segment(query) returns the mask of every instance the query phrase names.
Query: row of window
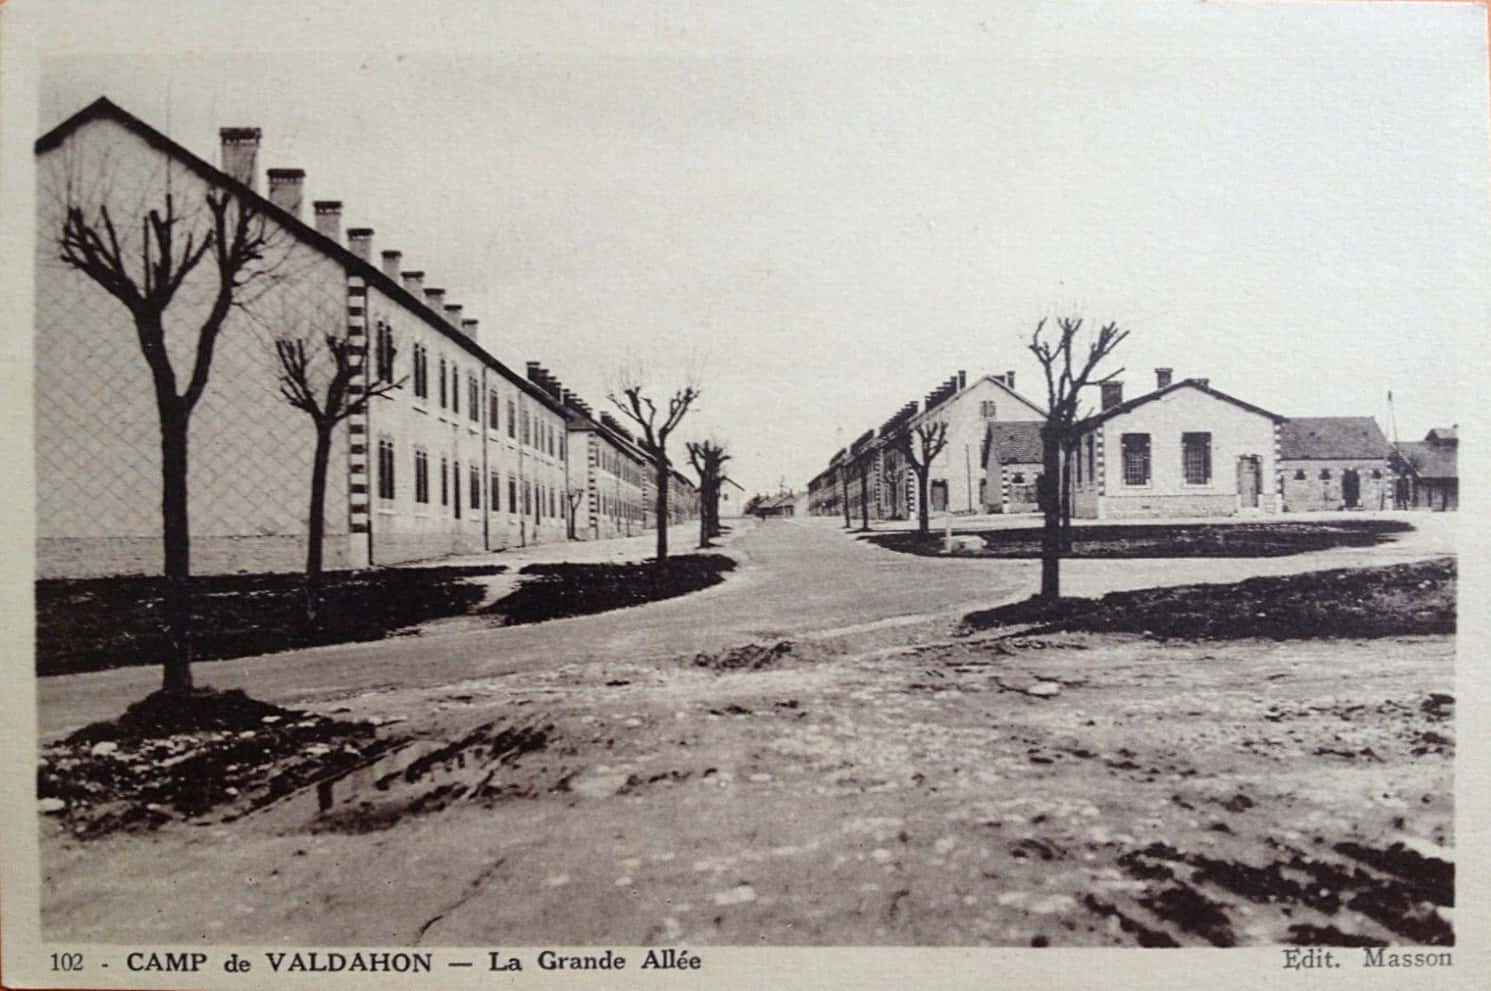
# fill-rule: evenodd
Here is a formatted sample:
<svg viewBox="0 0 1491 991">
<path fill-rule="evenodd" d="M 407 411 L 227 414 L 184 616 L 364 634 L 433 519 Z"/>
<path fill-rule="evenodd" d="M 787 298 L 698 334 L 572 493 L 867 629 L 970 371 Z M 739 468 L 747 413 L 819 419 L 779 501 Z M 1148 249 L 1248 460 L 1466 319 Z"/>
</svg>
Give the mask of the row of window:
<svg viewBox="0 0 1491 991">
<path fill-rule="evenodd" d="M 440 504 L 451 508 L 454 516 L 460 519 L 464 502 L 473 510 L 480 510 L 482 505 L 482 486 L 480 468 L 468 464 L 463 492 L 461 462 L 441 456 L 438 475 Z M 532 514 L 536 519 L 541 517 L 564 518 L 563 498 L 558 488 L 528 479 L 522 479 L 522 511 L 524 515 Z M 391 439 L 383 438 L 378 441 L 376 488 L 378 498 L 392 501 L 397 496 L 395 445 Z M 417 505 L 431 503 L 429 454 L 424 448 L 416 447 L 413 454 L 414 500 Z M 495 513 L 503 509 L 500 473 L 492 471 L 488 477 L 487 497 L 490 510 Z M 506 510 L 511 513 L 518 511 L 520 479 L 510 474 L 507 480 Z"/>
<path fill-rule="evenodd" d="M 518 409 L 512 399 L 506 401 L 506 431 L 510 438 L 518 438 L 521 432 L 521 442 L 556 457 L 564 457 L 565 433 L 563 426 L 531 415 L 528 408 Z M 456 363 L 440 356 L 437 367 L 437 399 L 440 407 L 458 415 L 461 411 L 461 372 Z M 392 327 L 381 320 L 375 330 L 375 372 L 380 381 L 392 382 L 396 375 L 394 361 L 396 350 Z M 415 399 L 430 399 L 430 369 L 428 348 L 420 341 L 413 344 L 411 383 Z M 481 420 L 481 387 L 477 375 L 468 372 L 466 376 L 466 411 L 469 419 L 478 425 Z M 494 388 L 489 390 L 487 426 L 494 430 L 501 430 L 500 397 Z"/>
<path fill-rule="evenodd" d="M 1207 432 L 1183 432 L 1181 436 L 1181 456 L 1183 479 L 1186 484 L 1199 485 L 1210 484 L 1212 477 L 1211 435 Z M 1152 464 L 1151 453 L 1151 436 L 1146 433 L 1124 433 L 1121 438 L 1123 484 L 1131 486 L 1150 485 Z M 1089 476 L 1095 476 L 1093 460 L 1093 440 L 1089 436 L 1087 454 Z M 1079 457 L 1079 472 L 1082 461 Z"/>
<path fill-rule="evenodd" d="M 1322 481 L 1329 481 L 1332 477 L 1331 469 L 1323 468 L 1319 470 L 1318 479 Z M 1297 469 L 1294 474 L 1294 480 L 1307 480 L 1307 474 L 1304 469 Z M 1369 476 L 1373 479 L 1380 479 L 1384 476 L 1380 469 L 1372 469 Z"/>
</svg>

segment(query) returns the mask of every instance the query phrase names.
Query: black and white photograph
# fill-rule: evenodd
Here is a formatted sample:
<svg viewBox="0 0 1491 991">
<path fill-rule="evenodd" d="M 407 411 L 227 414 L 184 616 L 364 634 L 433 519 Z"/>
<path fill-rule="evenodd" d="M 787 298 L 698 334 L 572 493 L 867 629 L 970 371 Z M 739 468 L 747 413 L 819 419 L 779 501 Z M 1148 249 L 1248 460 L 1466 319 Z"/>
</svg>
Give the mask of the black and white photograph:
<svg viewBox="0 0 1491 991">
<path fill-rule="evenodd" d="M 1491 263 L 1491 92 L 1485 4 L 1428 2 L 540 3 L 11 3 L 0 7 L 7 398 L 4 932 L 5 986 L 159 988 L 1190 986 L 1478 986 L 1488 975 L 1485 853 L 1483 596 L 1481 462 Z"/>
</svg>

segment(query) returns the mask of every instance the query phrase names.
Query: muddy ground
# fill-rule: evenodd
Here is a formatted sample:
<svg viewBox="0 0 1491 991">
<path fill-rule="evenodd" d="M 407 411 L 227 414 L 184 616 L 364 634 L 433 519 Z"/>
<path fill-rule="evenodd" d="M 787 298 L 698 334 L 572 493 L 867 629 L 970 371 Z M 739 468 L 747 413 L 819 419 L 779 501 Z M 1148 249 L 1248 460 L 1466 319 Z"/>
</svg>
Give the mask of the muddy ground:
<svg viewBox="0 0 1491 991">
<path fill-rule="evenodd" d="M 1444 943 L 1453 940 L 1453 639 L 1447 636 L 1318 641 L 1164 642 L 1118 633 L 958 634 L 944 621 L 815 637 L 742 641 L 734 649 L 646 662 L 590 661 L 433 689 L 412 709 L 408 696 L 358 695 L 322 712 L 348 722 L 403 719 L 396 729 L 419 742 L 324 788 L 311 788 L 234 821 L 168 822 L 152 833 L 84 841 L 44 818 L 44 929 L 51 940 L 292 942 L 300 944 L 530 945 L 539 943 L 1145 945 Z"/>
</svg>

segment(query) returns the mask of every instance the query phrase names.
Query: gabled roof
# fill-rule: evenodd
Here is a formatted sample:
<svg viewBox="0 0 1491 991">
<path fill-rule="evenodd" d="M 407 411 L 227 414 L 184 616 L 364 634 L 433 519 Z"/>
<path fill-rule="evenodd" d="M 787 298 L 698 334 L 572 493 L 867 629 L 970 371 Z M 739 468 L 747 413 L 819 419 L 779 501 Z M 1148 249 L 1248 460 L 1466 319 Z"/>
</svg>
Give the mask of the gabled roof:
<svg viewBox="0 0 1491 991">
<path fill-rule="evenodd" d="M 721 479 L 722 484 L 728 484 L 743 492 L 745 491 L 742 486 L 733 479 L 728 476 L 726 476 Z"/>
<path fill-rule="evenodd" d="M 913 420 L 920 420 L 957 401 L 979 386 L 986 382 L 992 383 L 1011 397 L 1029 408 L 1036 416 L 1044 418 L 1048 412 L 1007 385 L 1001 376 L 989 373 L 975 379 L 964 388 L 958 391 L 929 410 L 922 410 L 908 419 L 908 423 Z"/>
<path fill-rule="evenodd" d="M 1074 425 L 1077 432 L 1085 432 L 1112 418 L 1126 413 L 1138 407 L 1159 399 L 1185 388 L 1195 389 L 1211 397 L 1278 422 L 1283 422 L 1287 418 L 1231 396 L 1195 379 L 1183 379 L 1165 387 L 1123 402 L 1086 418 Z"/>
<path fill-rule="evenodd" d="M 1400 442 L 1397 447 L 1402 456 L 1414 474 L 1421 479 L 1435 479 L 1446 480 L 1458 478 L 1458 451 L 1457 446 L 1424 441 Z"/>
<path fill-rule="evenodd" d="M 1433 428 L 1428 431 L 1424 439 L 1429 442 L 1436 442 L 1452 444 L 1457 444 L 1458 440 L 1458 429 L 1456 425 L 1448 428 Z"/>
<path fill-rule="evenodd" d="M 1390 445 L 1373 417 L 1299 417 L 1289 419 L 1282 424 L 1280 434 L 1280 458 L 1284 460 L 1299 459 L 1372 459 L 1387 458 Z"/>
<path fill-rule="evenodd" d="M 1001 464 L 1022 464 L 1041 463 L 1043 455 L 1040 432 L 1042 421 L 992 421 L 987 424 L 984 442 L 985 457 L 983 462 L 989 466 Z"/>
<path fill-rule="evenodd" d="M 228 190 L 236 197 L 248 203 L 298 239 L 341 264 L 349 274 L 357 276 L 392 298 L 444 336 L 528 394 L 556 412 L 564 413 L 563 406 L 556 399 L 509 368 L 475 342 L 452 327 L 443 313 L 437 313 L 376 266 L 360 258 L 344 246 L 202 159 L 168 136 L 101 96 L 37 139 L 34 145 L 34 154 L 40 155 L 53 150 L 84 125 L 100 120 L 114 121 L 155 149 L 177 160 L 208 183 Z"/>
</svg>

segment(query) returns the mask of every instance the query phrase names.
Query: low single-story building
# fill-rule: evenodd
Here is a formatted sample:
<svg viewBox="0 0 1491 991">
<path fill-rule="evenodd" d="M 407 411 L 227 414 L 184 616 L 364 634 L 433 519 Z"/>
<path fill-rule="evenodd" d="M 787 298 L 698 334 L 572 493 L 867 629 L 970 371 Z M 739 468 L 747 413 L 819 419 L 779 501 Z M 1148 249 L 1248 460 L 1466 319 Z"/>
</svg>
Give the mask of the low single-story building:
<svg viewBox="0 0 1491 991">
<path fill-rule="evenodd" d="M 1285 421 L 1280 432 L 1279 485 L 1285 512 L 1355 509 L 1385 509 L 1393 507 L 1394 475 L 1389 461 L 1390 445 L 1374 418 L 1373 417 L 1298 417 Z"/>
<path fill-rule="evenodd" d="M 987 424 L 984 438 L 982 463 L 985 477 L 982 498 L 984 511 L 990 513 L 1025 513 L 1038 511 L 1038 485 L 1043 470 L 1042 459 L 1041 421 L 992 421 Z"/>
<path fill-rule="evenodd" d="M 1453 511 L 1458 509 L 1458 427 L 1431 429 L 1422 441 L 1398 443 L 1394 455 L 1394 461 L 1400 469 L 1396 503 L 1401 508 L 1429 509 L 1439 511 Z"/>
</svg>

